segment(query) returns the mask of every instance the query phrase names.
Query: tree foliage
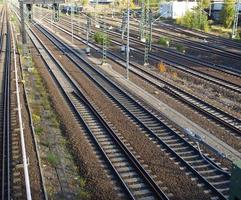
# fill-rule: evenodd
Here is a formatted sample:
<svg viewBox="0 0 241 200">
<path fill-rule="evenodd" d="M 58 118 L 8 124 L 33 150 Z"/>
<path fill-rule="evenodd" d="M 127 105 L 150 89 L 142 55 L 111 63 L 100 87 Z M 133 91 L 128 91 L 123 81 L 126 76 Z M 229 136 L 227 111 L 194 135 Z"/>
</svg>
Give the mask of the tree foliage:
<svg viewBox="0 0 241 200">
<path fill-rule="evenodd" d="M 81 5 L 85 6 L 86 5 L 89 3 L 89 0 L 81 0 L 80 3 L 81 1 Z"/>
<path fill-rule="evenodd" d="M 178 18 L 176 22 L 181 25 L 185 26 L 189 28 L 198 29 L 202 30 L 207 31 L 209 30 L 209 26 L 208 19 L 207 15 L 202 12 L 199 8 L 198 8 L 191 11 L 187 11 L 185 15 L 183 17 L 179 18 Z"/>
<path fill-rule="evenodd" d="M 221 12 L 221 22 L 225 28 L 230 28 L 232 25 L 234 20 L 235 8 L 235 1 L 231 0 L 224 0 L 224 5 Z"/>
<path fill-rule="evenodd" d="M 98 44 L 104 45 L 103 44 L 105 39 L 106 42 L 106 45 L 110 45 L 110 38 L 105 33 L 101 32 L 95 32 L 95 34 L 93 36 L 94 41 Z"/>
<path fill-rule="evenodd" d="M 210 5 L 211 1 L 209 0 L 202 0 L 201 3 L 202 8 L 208 8 Z"/>
</svg>

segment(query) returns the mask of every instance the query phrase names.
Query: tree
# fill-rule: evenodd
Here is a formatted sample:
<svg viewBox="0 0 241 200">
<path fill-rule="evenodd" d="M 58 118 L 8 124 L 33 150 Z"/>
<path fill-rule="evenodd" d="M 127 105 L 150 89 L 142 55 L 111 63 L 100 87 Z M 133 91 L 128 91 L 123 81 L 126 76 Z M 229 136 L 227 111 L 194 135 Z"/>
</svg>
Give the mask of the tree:
<svg viewBox="0 0 241 200">
<path fill-rule="evenodd" d="M 224 5 L 221 12 L 221 22 L 225 28 L 231 28 L 232 25 L 234 20 L 235 10 L 235 1 L 233 0 L 224 0 Z"/>
<path fill-rule="evenodd" d="M 210 5 L 210 0 L 202 0 L 201 3 L 202 8 L 208 8 Z"/>
<path fill-rule="evenodd" d="M 187 27 L 190 28 L 198 29 L 206 31 L 208 31 L 209 27 L 209 25 L 207 15 L 202 12 L 198 6 L 197 8 L 192 11 L 187 11 L 183 17 L 177 19 L 177 23 Z"/>
</svg>

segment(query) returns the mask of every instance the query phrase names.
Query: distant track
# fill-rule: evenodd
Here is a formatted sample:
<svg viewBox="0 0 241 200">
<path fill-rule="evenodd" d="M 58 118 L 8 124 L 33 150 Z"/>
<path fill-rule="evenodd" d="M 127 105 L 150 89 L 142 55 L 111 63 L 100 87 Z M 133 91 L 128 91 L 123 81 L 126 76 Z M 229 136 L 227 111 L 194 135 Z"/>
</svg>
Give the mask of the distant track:
<svg viewBox="0 0 241 200">
<path fill-rule="evenodd" d="M 158 88 L 174 98 L 189 106 L 194 110 L 196 110 L 203 115 L 214 122 L 222 126 L 233 133 L 240 137 L 241 135 L 241 120 L 222 110 L 206 102 L 200 98 L 189 93 L 179 88 L 168 82 L 163 80 L 157 75 L 153 72 L 140 66 L 133 62 L 130 62 L 130 64 L 133 68 L 130 69 L 134 74 L 140 77 L 152 85 L 156 86 Z M 125 69 L 125 60 L 119 56 L 113 53 L 108 52 L 107 56 L 113 61 L 119 64 Z M 96 45 L 91 42 L 89 46 L 99 51 L 103 50 Z M 83 43 L 86 43 L 84 39 L 76 36 L 75 38 Z M 65 32 L 69 35 L 71 33 Z"/>
<path fill-rule="evenodd" d="M 187 61 L 184 55 L 178 54 L 178 57 L 176 53 L 168 51 L 163 48 L 162 50 L 162 54 L 161 54 L 157 56 L 156 54 L 152 53 L 149 54 L 149 58 L 153 60 L 158 62 L 162 62 L 175 68 L 191 75 L 192 76 L 197 77 L 204 80 L 217 85 L 221 87 L 232 91 L 241 94 L 241 86 L 231 82 L 206 73 L 205 72 L 201 72 L 198 70 L 191 67 L 190 66 L 192 62 L 196 63 L 199 67 L 203 66 L 201 62 L 190 59 L 187 63 Z M 236 77 L 241 78 L 241 75 L 233 72 L 230 72 L 226 70 L 222 70 L 223 73 L 227 73 L 228 75 Z M 131 47 L 132 51 L 143 56 L 143 50 L 144 49 Z M 113 38 L 110 40 L 115 44 L 119 46 L 121 46 L 121 41 Z M 131 41 L 140 45 L 144 45 L 144 43 L 134 38 L 133 37 Z M 80 27 L 76 27 L 77 31 Z M 83 31 L 83 27 L 79 30 Z M 118 33 L 114 33 L 115 36 Z M 65 30 L 67 30 L 66 27 Z"/>
</svg>

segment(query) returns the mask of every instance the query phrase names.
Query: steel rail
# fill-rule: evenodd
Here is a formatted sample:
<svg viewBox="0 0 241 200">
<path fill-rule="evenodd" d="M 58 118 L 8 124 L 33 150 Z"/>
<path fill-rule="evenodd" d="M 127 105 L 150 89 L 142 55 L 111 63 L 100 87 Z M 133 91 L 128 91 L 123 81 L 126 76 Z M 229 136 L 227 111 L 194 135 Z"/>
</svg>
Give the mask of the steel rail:
<svg viewBox="0 0 241 200">
<path fill-rule="evenodd" d="M 171 38 L 176 38 L 176 40 L 180 40 L 177 42 L 184 42 L 182 43 L 191 46 L 189 47 L 196 48 L 202 48 L 206 49 L 211 52 L 216 54 L 219 55 L 227 57 L 232 57 L 237 60 L 240 60 L 241 56 L 241 54 L 239 53 L 229 51 L 225 50 L 222 48 L 207 44 L 203 44 L 199 42 L 193 41 L 191 41 L 185 38 L 179 37 L 181 36 L 176 36 L 172 34 L 163 32 L 157 29 L 154 29 L 153 32 L 160 33 L 163 35 L 167 36 Z M 132 24 L 132 26 L 137 27 L 137 25 Z M 214 49 L 217 52 L 213 52 Z M 156 36 L 154 35 L 154 37 L 158 37 Z"/>
<path fill-rule="evenodd" d="M 2 181 L 1 198 L 4 199 L 10 200 L 10 194 L 11 196 L 10 187 L 11 186 L 10 179 L 10 144 L 10 71 L 9 73 L 11 62 L 11 42 L 10 33 L 8 28 L 8 24 L 7 20 L 4 20 L 3 19 L 2 23 L 6 23 L 6 32 L 5 36 L 6 40 L 5 58 L 4 63 L 4 73 L 3 94 L 3 121 L 1 122 L 3 127 L 3 144 L 2 148 L 3 148 L 2 169 Z M 6 15 L 5 19 L 8 17 Z"/>
<path fill-rule="evenodd" d="M 200 155 L 198 150 L 184 139 L 180 135 L 165 124 L 162 121 L 146 108 L 143 106 L 129 94 L 118 86 L 118 85 L 104 75 L 101 71 L 90 64 L 77 53 L 75 49 L 73 49 L 68 45 L 65 44 L 53 34 L 43 28 L 42 25 L 36 25 L 37 28 L 41 29 L 46 36 L 49 37 L 51 36 L 51 39 L 54 44 L 58 43 L 62 46 L 57 46 L 64 54 L 67 50 L 70 53 L 66 54 L 78 67 L 82 71 L 95 83 L 115 102 L 136 121 L 147 131 L 149 135 L 157 141 L 169 151 L 173 155 L 197 177 L 216 195 L 221 199 L 226 199 L 226 197 L 220 192 L 204 177 L 190 164 L 177 153 L 165 142 L 156 134 L 152 131 L 148 125 L 147 125 L 133 113 L 135 111 L 131 111 L 121 102 L 119 98 L 126 99 L 129 103 L 135 105 L 135 108 L 140 110 L 141 113 L 148 115 L 149 120 L 153 119 L 152 121 L 161 124 L 158 126 L 164 127 L 166 132 L 167 131 L 177 138 L 180 143 L 193 150 L 192 151 L 196 154 Z M 77 58 L 90 67 L 87 68 L 81 66 L 77 63 L 76 58 Z M 230 179 L 230 175 L 224 174 L 225 179 L 228 180 Z M 118 94 L 122 96 L 117 97 Z M 76 57 L 75 60 L 72 56 Z M 116 95 L 113 93 L 117 93 Z"/>
<path fill-rule="evenodd" d="M 83 94 L 77 83 L 74 82 L 70 76 L 61 65 L 54 57 L 52 53 L 45 47 L 43 43 L 40 39 L 32 29 L 30 29 L 31 31 L 42 45 L 43 45 L 43 47 L 51 58 L 74 88 L 73 92 L 77 97 L 79 100 L 84 102 L 84 104 L 88 106 L 88 107 L 101 123 L 105 129 L 111 136 L 113 139 L 127 156 L 129 160 L 133 163 L 136 169 L 147 182 L 155 193 L 157 195 L 158 199 L 168 199 L 168 198 L 156 184 L 146 171 L 136 159 L 135 157 L 121 141 L 118 137 L 108 125 L 98 112 L 85 96 Z M 131 199 L 135 199 L 125 182 L 121 177 L 118 172 L 112 164 L 108 157 L 101 146 L 89 127 L 81 115 L 78 110 L 72 102 L 71 99 L 64 89 L 61 85 L 51 69 L 49 68 L 50 73 L 51 73 L 54 78 L 54 79 L 58 84 L 72 108 L 74 109 L 79 118 L 83 123 L 86 129 L 91 135 L 94 140 L 96 144 L 105 156 L 105 157 L 108 161 L 112 167 L 112 170 L 116 173 L 118 177 L 121 181 L 126 190 L 129 194 L 131 198 Z"/>
<path fill-rule="evenodd" d="M 22 156 L 24 173 L 25 186 L 26 192 L 26 196 L 27 200 L 31 200 L 32 199 L 31 195 L 31 191 L 29 175 L 28 166 L 28 161 L 26 152 L 26 148 L 24 136 L 23 123 L 21 107 L 20 95 L 19 86 L 18 70 L 17 65 L 16 50 L 16 46 L 15 39 L 16 38 L 12 37 L 13 43 L 13 49 L 14 63 L 15 81 L 16 88 L 17 104 L 18 115 L 20 134 L 20 139 Z M 9 24 L 9 28 L 11 32 L 12 36 L 14 35 L 12 27 Z"/>
<path fill-rule="evenodd" d="M 194 108 L 206 116 L 207 116 L 227 128 L 239 135 L 241 135 L 241 120 L 218 108 L 204 101 L 199 98 L 184 91 L 184 90 L 177 87 L 163 80 L 159 77 L 158 76 L 153 74 L 147 70 L 143 69 L 136 64 L 130 61 L 130 65 L 142 71 L 143 73 L 147 74 L 153 78 L 157 80 L 166 86 L 165 88 L 161 87 L 154 83 L 149 79 L 144 78 L 146 81 L 164 91 L 170 95 L 173 96 L 183 102 Z M 124 66 L 123 65 L 124 59 L 111 52 L 109 52 L 107 56 L 115 62 L 119 64 L 124 68 L 126 67 Z M 94 49 L 99 50 L 97 45 L 93 44 L 89 45 Z M 134 71 L 134 70 L 130 69 L 132 72 L 139 76 L 143 78 L 144 77 Z M 190 98 L 196 103 L 190 102 L 192 101 L 187 99 Z M 84 43 L 83 39 L 82 37 L 81 41 L 79 36 L 79 40 Z M 119 62 L 119 61 L 115 59 L 117 58 L 123 62 Z M 203 109 L 206 105 L 207 109 Z M 186 98 L 182 97 L 183 94 Z M 202 105 L 198 105 L 199 102 Z M 74 38 L 77 39 L 78 41 L 78 38 Z M 240 126 L 240 128 L 237 127 Z"/>
<path fill-rule="evenodd" d="M 206 66 L 213 69 L 238 77 L 241 77 L 241 71 L 233 68 L 228 67 L 224 65 L 214 64 L 208 61 L 206 61 L 202 60 L 190 55 L 184 55 L 174 50 L 163 47 L 153 44 L 152 47 L 158 50 L 168 52 L 171 54 L 175 55 L 183 59 L 185 59 L 192 62 L 197 64 Z M 146 45 L 145 44 L 134 37 L 133 36 L 129 38 L 133 39 L 132 40 L 142 45 Z M 115 34 L 121 35 L 120 34 L 119 32 L 116 32 L 109 30 L 108 29 L 108 33 Z M 75 26 L 77 27 L 75 28 L 81 28 L 79 27 Z M 187 66 L 185 67 L 189 67 L 189 68 L 191 67 Z M 67 21 L 66 19 L 65 21 Z"/>
<path fill-rule="evenodd" d="M 166 64 L 185 72 L 197 77 L 201 79 L 203 79 L 214 84 L 220 85 L 222 87 L 237 93 L 241 94 L 241 86 L 234 83 L 232 83 L 223 79 L 204 73 L 189 67 L 188 65 L 181 64 L 177 61 L 173 61 L 175 60 L 164 57 L 166 58 L 164 60 L 154 54 L 149 54 L 149 57 L 154 60 L 160 62 L 160 61 Z M 133 51 L 137 53 L 142 55 L 143 54 L 143 50 L 136 48 L 129 48 Z M 111 39 L 111 40 L 114 44 L 121 45 L 121 43 L 115 39 Z M 174 55 L 173 52 L 169 52 L 165 50 L 165 52 L 163 53 L 173 54 L 172 56 L 175 56 L 175 52 Z M 54 24 L 55 27 L 59 28 L 58 26 Z M 143 43 L 139 41 L 137 41 L 135 42 L 141 43 Z M 231 74 L 235 76 L 237 75 Z M 240 75 L 237 76 L 240 77 Z"/>
</svg>

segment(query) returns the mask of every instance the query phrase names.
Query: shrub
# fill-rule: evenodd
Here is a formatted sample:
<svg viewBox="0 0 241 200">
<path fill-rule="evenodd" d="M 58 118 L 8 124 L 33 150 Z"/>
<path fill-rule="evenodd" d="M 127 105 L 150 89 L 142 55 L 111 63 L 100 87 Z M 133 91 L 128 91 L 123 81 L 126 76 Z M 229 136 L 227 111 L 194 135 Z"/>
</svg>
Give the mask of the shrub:
<svg viewBox="0 0 241 200">
<path fill-rule="evenodd" d="M 177 50 L 178 51 L 184 53 L 185 51 L 185 47 L 184 46 L 180 44 L 176 44 L 175 46 Z"/>
<path fill-rule="evenodd" d="M 176 23 L 184 26 L 190 28 L 203 30 L 207 32 L 209 29 L 209 25 L 207 16 L 204 14 L 202 12 L 199 8 L 197 8 L 192 11 L 187 11 L 185 15 L 182 17 L 177 19 L 176 22 Z"/>
<path fill-rule="evenodd" d="M 158 45 L 159 44 L 163 46 L 169 46 L 170 42 L 170 39 L 165 37 L 160 37 L 158 41 Z"/>
<path fill-rule="evenodd" d="M 94 41 L 98 44 L 104 45 L 103 44 L 104 40 L 106 40 L 106 44 L 109 45 L 110 44 L 110 40 L 107 34 L 106 34 L 102 32 L 95 32 L 95 34 L 93 36 Z"/>
<path fill-rule="evenodd" d="M 231 28 L 232 25 L 234 20 L 235 12 L 235 1 L 231 0 L 225 0 L 224 2 L 224 6 L 222 7 L 221 14 L 221 22 L 225 28 Z"/>
</svg>

